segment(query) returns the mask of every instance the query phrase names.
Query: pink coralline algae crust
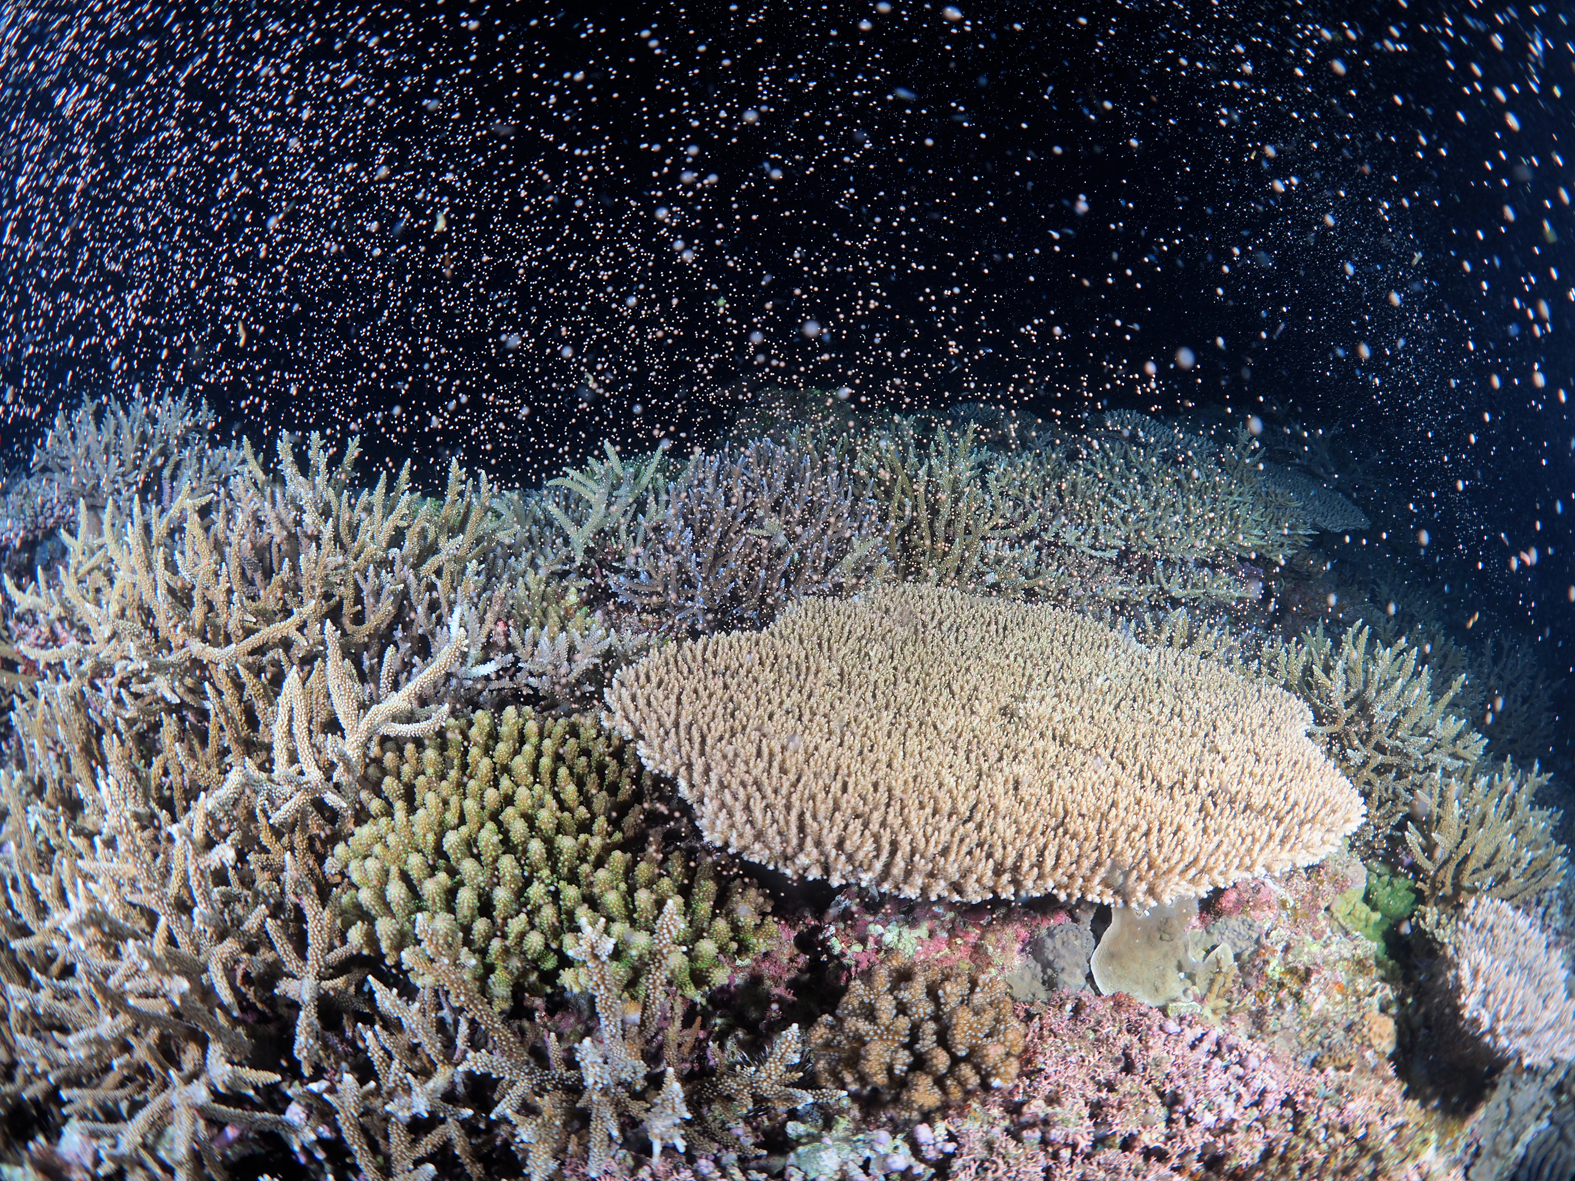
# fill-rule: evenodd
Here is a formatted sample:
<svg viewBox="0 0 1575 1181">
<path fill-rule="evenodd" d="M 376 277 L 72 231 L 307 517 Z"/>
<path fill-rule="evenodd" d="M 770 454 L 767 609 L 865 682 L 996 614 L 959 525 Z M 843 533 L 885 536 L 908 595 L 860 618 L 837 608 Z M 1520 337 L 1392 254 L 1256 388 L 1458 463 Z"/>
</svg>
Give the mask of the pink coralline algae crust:
<svg viewBox="0 0 1575 1181">
<path fill-rule="evenodd" d="M 1221 893 L 1210 908 L 1207 917 L 1211 919 L 1240 916 L 1265 923 L 1275 918 L 1279 909 L 1280 897 L 1264 879 L 1251 879 L 1229 887 Z"/>
<path fill-rule="evenodd" d="M 1366 938 L 1346 931 L 1329 915 L 1328 904 L 1360 880 L 1360 865 L 1347 854 L 1336 854 L 1324 864 L 1238 885 L 1224 892 L 1205 909 L 1206 922 L 1250 917 L 1259 933 L 1251 946 L 1232 946 L 1239 973 L 1230 990 L 1227 1026 L 1270 1047 L 1273 1052 L 1308 1066 L 1333 1067 L 1389 1081 L 1393 1074 L 1387 1055 L 1395 1048 L 1397 967 L 1378 958 L 1376 946 Z"/>
<path fill-rule="evenodd" d="M 1175 1020 L 1126 996 L 1082 996 L 1050 1005 L 1031 1025 L 1022 1074 L 1015 1084 L 990 1099 L 982 1113 L 950 1129 L 958 1145 L 949 1174 L 956 1181 L 1009 1176 L 1055 1181 L 1075 1178 L 1230 1177 L 1426 1177 L 1410 1163 L 1419 1112 L 1406 1106 L 1398 1083 L 1300 1067 L 1239 1034 L 1186 1019 Z"/>
<path fill-rule="evenodd" d="M 1008 968 L 1021 960 L 1027 943 L 1045 927 L 1070 921 L 1066 912 L 992 903 L 959 906 L 943 903 L 916 903 L 886 898 L 878 910 L 864 910 L 856 891 L 850 891 L 822 917 L 805 922 L 796 930 L 813 930 L 818 942 L 843 964 L 846 980 L 892 956 L 939 966 L 967 962 L 981 968 L 991 964 Z"/>
</svg>

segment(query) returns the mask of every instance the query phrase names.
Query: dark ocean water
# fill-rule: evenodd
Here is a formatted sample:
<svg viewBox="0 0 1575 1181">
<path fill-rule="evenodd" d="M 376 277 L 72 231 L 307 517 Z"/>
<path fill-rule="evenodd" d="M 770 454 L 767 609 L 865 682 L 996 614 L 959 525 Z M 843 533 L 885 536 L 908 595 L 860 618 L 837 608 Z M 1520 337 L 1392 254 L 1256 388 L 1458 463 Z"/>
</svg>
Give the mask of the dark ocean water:
<svg viewBox="0 0 1575 1181">
<path fill-rule="evenodd" d="M 1571 350 L 1571 29 L 1556 7 L 1381 6 L 1354 17 L 1344 5 L 1104 5 L 1076 15 L 1015 8 L 729 5 L 559 10 L 475 5 L 238 7 L 106 4 L 8 7 L 3 24 L 3 417 L 7 441 L 22 449 L 57 405 L 130 388 L 191 388 L 246 430 L 358 431 L 372 453 L 440 469 L 450 454 L 526 485 L 609 440 L 705 439 L 749 379 L 848 391 L 857 406 L 921 408 L 969 398 L 1006 402 L 1066 424 L 1105 404 L 1171 413 L 1193 406 L 1335 433 L 1358 458 L 1382 460 L 1381 493 L 1430 541 L 1424 560 L 1540 631 L 1564 627 L 1570 613 L 1566 515 L 1575 453 L 1564 400 L 1575 379 Z M 1539 562 L 1507 564 L 1535 544 Z"/>
</svg>

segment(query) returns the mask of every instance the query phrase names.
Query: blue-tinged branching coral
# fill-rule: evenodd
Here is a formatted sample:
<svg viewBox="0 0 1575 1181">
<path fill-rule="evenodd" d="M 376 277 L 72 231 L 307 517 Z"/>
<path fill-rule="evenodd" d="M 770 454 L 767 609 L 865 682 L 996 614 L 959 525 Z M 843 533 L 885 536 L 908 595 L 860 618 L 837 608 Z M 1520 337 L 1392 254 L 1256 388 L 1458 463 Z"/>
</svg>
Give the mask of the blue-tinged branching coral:
<svg viewBox="0 0 1575 1181">
<path fill-rule="evenodd" d="M 140 497 L 165 504 L 182 487 L 201 493 L 216 489 L 243 465 L 241 449 L 226 445 L 214 446 L 209 438 L 215 419 L 205 402 L 194 406 L 183 396 L 149 399 L 139 396 L 130 403 L 86 401 L 69 417 L 61 410 L 44 441 L 35 449 L 27 471 L 9 475 L 0 491 L 0 552 L 17 549 L 76 523 L 79 509 L 85 506 L 90 518 L 98 518 L 107 505 Z"/>
<path fill-rule="evenodd" d="M 1311 707 L 1320 741 L 1365 799 L 1369 816 L 1353 838 L 1353 846 L 1369 857 L 1387 848 L 1395 823 L 1407 812 L 1417 791 L 1426 790 L 1434 775 L 1455 775 L 1469 771 L 1482 757 L 1486 741 L 1449 708 L 1461 681 L 1435 694 L 1431 672 L 1419 661 L 1419 652 L 1403 640 L 1387 646 L 1372 642 L 1371 630 L 1364 625 L 1345 630 L 1335 642 L 1321 627 L 1266 654 L 1267 672 Z"/>
<path fill-rule="evenodd" d="M 816 1078 L 823 1086 L 881 1100 L 898 1113 L 918 1118 L 945 1105 L 957 1105 L 984 1092 L 1005 1087 L 1017 1078 L 1027 1030 L 1016 1016 L 1005 979 L 960 963 L 943 966 L 912 962 L 880 963 L 853 981 L 834 1015 L 823 1016 L 809 1032 L 808 1044 Z"/>
<path fill-rule="evenodd" d="M 1448 980 L 1463 1023 L 1497 1055 L 1533 1067 L 1575 1059 L 1575 997 L 1569 992 L 1567 967 L 1547 935 L 1533 919 L 1498 898 L 1473 898 L 1460 912 L 1434 917 L 1430 925 L 1447 950 Z"/>
<path fill-rule="evenodd" d="M 1143 907 L 1321 858 L 1362 820 L 1360 797 L 1306 735 L 1311 715 L 1293 696 L 1183 651 L 1143 648 L 1118 632 L 1060 609 L 925 587 L 892 587 L 870 590 L 857 601 L 806 600 L 763 632 L 706 637 L 662 648 L 620 673 L 608 692 L 609 718 L 654 770 L 676 777 L 708 840 L 787 873 L 918 897 L 970 900 L 1047 894 Z"/>
<path fill-rule="evenodd" d="M 697 998 L 765 948 L 775 936 L 764 894 L 736 880 L 720 886 L 711 858 L 663 848 L 660 832 L 650 829 L 651 775 L 639 767 L 633 749 L 589 719 L 551 719 L 510 706 L 497 716 L 481 710 L 421 743 L 388 741 L 368 776 L 378 787 L 364 796 L 371 814 L 333 854 L 348 878 L 339 898 L 350 942 L 398 963 L 403 950 L 417 946 L 416 924 L 425 920 L 456 941 L 469 976 L 502 1012 L 522 993 L 589 989 L 583 967 L 572 964 L 581 920 L 604 920 L 616 947 L 613 963 L 633 995 L 642 994 L 658 922 L 668 901 L 677 899 L 682 926 L 672 935 L 688 952 L 672 950 L 667 970 L 682 996 Z"/>
<path fill-rule="evenodd" d="M 1534 805 L 1537 791 L 1551 778 L 1533 766 L 1530 772 L 1518 770 L 1508 760 L 1494 771 L 1459 775 L 1436 775 L 1415 795 L 1405 838 L 1429 904 L 1448 905 L 1479 894 L 1514 903 L 1526 903 L 1555 889 L 1567 870 L 1566 852 L 1553 837 L 1559 814 Z"/>
<path fill-rule="evenodd" d="M 1059 450 L 1046 436 L 1004 455 L 980 447 L 972 422 L 959 429 L 945 421 L 923 430 L 916 419 L 899 418 L 839 434 L 811 425 L 680 459 L 662 453 L 627 461 L 612 449 L 550 483 L 547 490 L 510 497 L 507 514 L 541 555 L 541 571 L 573 584 L 589 604 L 635 614 L 645 627 L 692 633 L 767 625 L 783 607 L 806 595 L 843 595 L 886 578 L 1022 597 L 1119 603 L 1231 602 L 1258 593 L 1239 569 L 1243 561 L 1280 562 L 1303 546 L 1310 531 L 1291 499 L 1263 480 L 1250 438 L 1224 449 L 1200 440 L 1193 450 L 1137 445 L 1114 431 Z"/>
<path fill-rule="evenodd" d="M 1470 654 L 1466 678 L 1458 704 L 1459 712 L 1473 721 L 1488 740 L 1491 754 L 1529 762 L 1548 757 L 1559 725 L 1555 706 L 1563 681 L 1550 674 L 1530 643 L 1508 631 L 1489 632 L 1481 648 Z"/>
<path fill-rule="evenodd" d="M 857 491 L 846 455 L 807 429 L 778 442 L 763 439 L 711 453 L 697 452 L 682 466 L 659 454 L 637 463 L 624 463 L 609 446 L 608 457 L 556 480 L 539 504 L 567 535 L 570 564 L 596 592 L 655 627 L 688 632 L 765 626 L 785 604 L 805 595 L 849 594 L 881 569 L 881 548 L 873 505 Z"/>
<path fill-rule="evenodd" d="M 880 569 L 882 555 L 871 506 L 859 495 L 847 460 L 829 448 L 806 445 L 794 439 L 783 445 L 762 439 L 739 449 L 695 457 L 636 524 L 627 558 L 609 578 L 617 598 L 639 611 L 666 618 L 695 632 L 766 625 L 784 605 L 806 595 L 852 594 Z"/>
</svg>

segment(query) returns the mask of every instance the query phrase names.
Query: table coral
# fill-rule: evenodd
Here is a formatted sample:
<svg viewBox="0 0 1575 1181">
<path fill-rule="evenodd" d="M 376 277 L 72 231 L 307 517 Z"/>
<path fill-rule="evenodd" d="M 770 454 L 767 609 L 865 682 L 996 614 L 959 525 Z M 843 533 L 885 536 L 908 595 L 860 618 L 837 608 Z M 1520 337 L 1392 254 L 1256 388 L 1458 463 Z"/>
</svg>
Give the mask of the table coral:
<svg viewBox="0 0 1575 1181">
<path fill-rule="evenodd" d="M 1133 906 L 1149 906 L 1270 871 L 1322 859 L 1361 821 L 1362 806 L 1351 786 L 1307 737 L 1308 709 L 1287 693 L 1185 652 L 1144 648 L 1112 629 L 1064 611 L 926 587 L 881 587 L 853 601 L 807 600 L 763 632 L 710 636 L 661 649 L 620 673 L 608 691 L 609 723 L 639 745 L 648 766 L 675 777 L 707 840 L 792 875 L 886 890 L 907 897 L 972 901 L 1054 894 Z"/>
</svg>

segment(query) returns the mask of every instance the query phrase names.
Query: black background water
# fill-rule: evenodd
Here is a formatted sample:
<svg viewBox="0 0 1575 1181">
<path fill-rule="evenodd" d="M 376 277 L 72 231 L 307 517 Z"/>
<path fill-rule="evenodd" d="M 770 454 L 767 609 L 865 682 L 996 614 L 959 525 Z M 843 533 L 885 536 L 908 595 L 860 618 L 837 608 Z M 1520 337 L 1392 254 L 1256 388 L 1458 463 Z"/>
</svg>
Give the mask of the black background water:
<svg viewBox="0 0 1575 1181">
<path fill-rule="evenodd" d="M 1030 6 L 710 5 L 541 9 L 448 3 L 405 11 L 367 6 L 98 5 L 7 9 L 0 66 L 4 432 L 15 462 L 58 406 L 113 392 L 190 387 L 257 439 L 282 428 L 360 434 L 374 463 L 414 459 L 428 477 L 455 455 L 512 483 L 534 483 L 609 439 L 626 448 L 706 439 L 736 406 L 743 378 L 844 389 L 851 404 L 913 409 L 965 398 L 1009 400 L 1071 427 L 1103 404 L 1171 413 L 1193 407 L 1340 432 L 1342 452 L 1376 460 L 1356 493 L 1403 546 L 1410 567 L 1561 643 L 1572 612 L 1575 437 L 1563 391 L 1575 392 L 1572 54 L 1568 18 L 1544 6 L 1329 5 L 1107 5 L 1055 12 Z"/>
</svg>

